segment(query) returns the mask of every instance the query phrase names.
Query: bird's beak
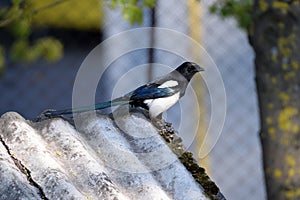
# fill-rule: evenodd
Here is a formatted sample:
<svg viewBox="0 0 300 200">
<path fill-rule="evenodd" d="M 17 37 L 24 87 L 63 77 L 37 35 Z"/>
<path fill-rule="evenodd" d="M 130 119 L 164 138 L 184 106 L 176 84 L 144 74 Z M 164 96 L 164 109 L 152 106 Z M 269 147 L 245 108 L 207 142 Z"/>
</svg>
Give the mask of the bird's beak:
<svg viewBox="0 0 300 200">
<path fill-rule="evenodd" d="M 199 66 L 197 68 L 198 72 L 205 71 L 204 68 L 203 68 Z"/>
<path fill-rule="evenodd" d="M 198 72 L 205 71 L 204 68 L 200 67 L 198 64 L 194 63 L 193 64 L 195 67 L 197 71 Z"/>
</svg>

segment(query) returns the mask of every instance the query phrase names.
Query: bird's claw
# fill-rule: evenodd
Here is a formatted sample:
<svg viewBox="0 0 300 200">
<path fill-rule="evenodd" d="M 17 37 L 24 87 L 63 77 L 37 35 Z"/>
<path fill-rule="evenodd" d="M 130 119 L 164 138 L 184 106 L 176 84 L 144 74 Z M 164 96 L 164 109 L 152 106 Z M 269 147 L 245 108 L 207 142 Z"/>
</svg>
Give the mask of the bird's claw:
<svg viewBox="0 0 300 200">
<path fill-rule="evenodd" d="M 155 127 L 159 129 L 163 129 L 165 125 L 165 123 L 164 119 L 156 118 L 150 118 L 152 123 Z"/>
</svg>

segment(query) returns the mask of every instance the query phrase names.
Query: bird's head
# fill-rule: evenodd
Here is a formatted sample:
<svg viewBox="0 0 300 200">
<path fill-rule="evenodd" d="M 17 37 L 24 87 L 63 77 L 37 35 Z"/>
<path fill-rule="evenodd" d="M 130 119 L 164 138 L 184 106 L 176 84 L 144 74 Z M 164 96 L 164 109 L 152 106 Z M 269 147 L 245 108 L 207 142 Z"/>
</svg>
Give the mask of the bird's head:
<svg viewBox="0 0 300 200">
<path fill-rule="evenodd" d="M 188 81 L 190 81 L 195 74 L 199 72 L 203 71 L 205 70 L 198 65 L 198 64 L 191 62 L 184 62 L 184 63 L 180 65 L 180 66 L 176 68 L 176 72 L 177 71 L 184 76 L 187 80 Z"/>
</svg>

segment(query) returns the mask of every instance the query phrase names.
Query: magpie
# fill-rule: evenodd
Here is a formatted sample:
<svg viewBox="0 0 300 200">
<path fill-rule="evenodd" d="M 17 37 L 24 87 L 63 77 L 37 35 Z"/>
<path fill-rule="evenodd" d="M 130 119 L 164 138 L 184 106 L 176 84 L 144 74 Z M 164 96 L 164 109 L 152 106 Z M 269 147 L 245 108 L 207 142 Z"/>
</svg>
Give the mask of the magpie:
<svg viewBox="0 0 300 200">
<path fill-rule="evenodd" d="M 97 110 L 104 109 L 110 107 L 123 105 L 128 104 L 134 107 L 140 107 L 145 109 L 149 111 L 149 115 L 150 119 L 154 119 L 158 117 L 161 117 L 162 113 L 168 109 L 176 103 L 185 93 L 188 84 L 194 75 L 199 72 L 203 71 L 205 70 L 195 63 L 191 62 L 184 62 L 174 70 L 168 74 L 138 88 L 121 97 L 114 99 L 110 101 L 97 104 L 93 106 L 82 107 L 78 108 L 61 110 L 48 110 L 44 111 L 41 115 L 47 118 L 59 117 L 59 116 L 88 111 L 93 110 Z"/>
</svg>

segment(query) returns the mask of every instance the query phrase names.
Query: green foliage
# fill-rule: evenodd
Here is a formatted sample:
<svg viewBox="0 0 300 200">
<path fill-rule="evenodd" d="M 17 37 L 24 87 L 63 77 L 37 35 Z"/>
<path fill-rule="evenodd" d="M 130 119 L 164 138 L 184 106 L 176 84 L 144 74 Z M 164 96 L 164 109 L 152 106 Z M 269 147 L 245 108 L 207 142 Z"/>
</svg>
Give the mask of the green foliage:
<svg viewBox="0 0 300 200">
<path fill-rule="evenodd" d="M 225 18 L 228 17 L 235 17 L 238 22 L 240 27 L 244 29 L 248 30 L 250 26 L 252 21 L 251 16 L 251 12 L 253 4 L 253 0 L 222 0 L 218 1 L 209 8 L 212 13 L 216 13 Z"/>
<path fill-rule="evenodd" d="M 117 9 L 115 8 L 120 7 L 121 9 L 121 11 L 125 20 L 129 21 L 131 25 L 136 24 L 142 24 L 143 20 L 143 7 L 149 8 L 153 8 L 155 6 L 156 2 L 156 0 L 107 0 L 110 2 L 108 2 L 110 6 L 113 9 Z"/>
<path fill-rule="evenodd" d="M 33 47 L 37 50 L 35 51 L 43 53 L 40 56 L 44 58 L 46 60 L 50 62 L 53 62 L 58 60 L 62 57 L 63 53 L 63 46 L 60 41 L 52 37 L 48 37 L 46 38 L 42 38 L 36 41 L 36 43 Z"/>
<path fill-rule="evenodd" d="M 60 41 L 54 38 L 50 37 L 41 38 L 34 41 L 29 40 L 32 30 L 33 19 L 33 15 L 37 14 L 36 11 L 33 11 L 27 7 L 28 5 L 24 3 L 24 0 L 12 0 L 12 5 L 9 7 L 0 9 L 0 28 L 4 29 L 10 33 L 14 38 L 12 46 L 9 53 L 11 58 L 15 61 L 29 62 L 33 62 L 39 59 L 44 59 L 48 61 L 57 61 L 62 57 L 63 53 L 63 46 Z M 156 5 L 156 0 L 107 0 L 107 1 L 111 8 L 115 9 L 119 7 L 123 15 L 124 19 L 129 21 L 132 25 L 137 23 L 140 24 L 143 22 L 143 8 L 152 8 Z M 5 49 L 0 44 L 0 74 L 3 69 L 5 61 L 5 57 L 4 55 Z"/>
<path fill-rule="evenodd" d="M 31 31 L 30 27 L 31 25 L 29 20 L 27 19 L 23 19 L 21 20 L 16 20 L 12 21 L 12 22 L 9 27 L 8 27 L 11 34 L 16 38 L 28 38 L 30 35 Z"/>
<path fill-rule="evenodd" d="M 46 38 L 42 38 L 35 41 L 33 45 L 30 45 L 27 40 L 19 39 L 21 40 L 16 40 L 13 44 L 11 50 L 12 59 L 15 61 L 19 61 L 32 62 L 38 59 L 38 58 L 42 58 L 50 62 L 56 61 L 60 59 L 62 57 L 63 53 L 63 47 L 61 43 L 57 40 L 54 38 L 48 37 Z"/>
<path fill-rule="evenodd" d="M 21 17 L 23 13 L 23 10 L 20 8 L 22 0 L 13 0 L 12 2 L 12 6 L 9 8 L 4 8 L 0 10 L 0 27 L 3 27 L 15 20 Z"/>
<path fill-rule="evenodd" d="M 41 38 L 31 43 L 29 39 L 31 34 L 32 26 L 31 19 L 34 13 L 27 10 L 25 5 L 22 4 L 23 0 L 12 0 L 12 6 L 7 8 L 2 8 L 0 11 L 0 28 L 5 29 L 8 33 L 14 37 L 14 41 L 10 50 L 10 56 L 14 61 L 33 62 L 38 59 L 42 58 L 48 61 L 57 61 L 62 57 L 63 53 L 63 46 L 60 41 L 54 38 L 49 37 Z M 5 63 L 4 48 L 0 46 L 0 74 L 3 70 L 4 64 Z"/>
</svg>

